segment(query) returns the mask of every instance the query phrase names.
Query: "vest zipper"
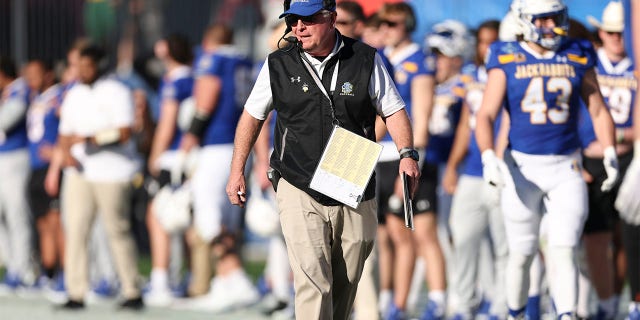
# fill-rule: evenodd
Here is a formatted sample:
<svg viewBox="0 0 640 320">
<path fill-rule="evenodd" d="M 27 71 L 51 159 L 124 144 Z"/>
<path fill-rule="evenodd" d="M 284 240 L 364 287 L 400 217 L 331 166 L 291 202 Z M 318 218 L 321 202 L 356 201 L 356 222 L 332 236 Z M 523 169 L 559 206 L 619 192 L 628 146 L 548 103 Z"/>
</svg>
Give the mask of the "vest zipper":
<svg viewBox="0 0 640 320">
<path fill-rule="evenodd" d="M 286 137 L 288 132 L 288 128 L 285 128 L 285 131 L 282 137 L 281 144 L 280 156 L 279 160 L 282 161 L 284 153 L 286 142 Z"/>
</svg>

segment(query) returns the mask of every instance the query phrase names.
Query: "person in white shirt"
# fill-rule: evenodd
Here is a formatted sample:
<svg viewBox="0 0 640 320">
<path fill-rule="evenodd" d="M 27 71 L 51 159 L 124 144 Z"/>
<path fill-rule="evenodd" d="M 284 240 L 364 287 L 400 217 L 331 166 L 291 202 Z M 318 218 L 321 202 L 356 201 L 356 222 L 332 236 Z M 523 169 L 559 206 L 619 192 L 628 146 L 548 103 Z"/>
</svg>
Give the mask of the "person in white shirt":
<svg viewBox="0 0 640 320">
<path fill-rule="evenodd" d="M 65 214 L 65 283 L 69 299 L 61 308 L 74 310 L 84 308 L 84 296 L 88 289 L 87 242 L 96 211 L 100 213 L 105 225 L 121 286 L 121 293 L 125 300 L 119 305 L 123 308 L 140 309 L 143 304 L 137 284 L 137 271 L 135 247 L 130 231 L 129 214 L 131 185 L 130 180 L 139 167 L 135 154 L 135 147 L 130 138 L 134 115 L 134 109 L 131 94 L 127 88 L 116 80 L 100 77 L 99 64 L 103 56 L 102 49 L 91 46 L 80 51 L 79 81 L 67 94 L 61 108 L 59 139 L 65 170 L 64 185 L 61 197 Z"/>
</svg>

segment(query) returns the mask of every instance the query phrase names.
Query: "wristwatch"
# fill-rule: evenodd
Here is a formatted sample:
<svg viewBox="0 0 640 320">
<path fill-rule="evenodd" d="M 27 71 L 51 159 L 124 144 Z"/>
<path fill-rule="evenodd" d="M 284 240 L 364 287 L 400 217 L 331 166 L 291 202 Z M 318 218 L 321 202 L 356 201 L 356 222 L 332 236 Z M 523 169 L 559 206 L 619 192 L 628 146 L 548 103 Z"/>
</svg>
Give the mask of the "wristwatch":
<svg viewBox="0 0 640 320">
<path fill-rule="evenodd" d="M 406 158 L 410 158 L 416 161 L 419 161 L 419 154 L 416 149 L 410 148 L 402 148 L 400 151 L 399 149 L 400 159 Z"/>
</svg>

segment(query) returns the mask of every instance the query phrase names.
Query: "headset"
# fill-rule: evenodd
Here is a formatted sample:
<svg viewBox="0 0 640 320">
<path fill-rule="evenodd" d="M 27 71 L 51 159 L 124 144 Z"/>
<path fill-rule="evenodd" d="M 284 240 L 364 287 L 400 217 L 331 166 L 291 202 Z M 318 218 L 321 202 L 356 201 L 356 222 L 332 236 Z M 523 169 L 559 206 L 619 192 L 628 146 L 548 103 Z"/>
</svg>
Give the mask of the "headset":
<svg viewBox="0 0 640 320">
<path fill-rule="evenodd" d="M 405 23 L 405 27 L 408 33 L 412 33 L 416 28 L 416 21 L 415 14 L 411 13 L 413 14 L 408 14 L 406 17 Z"/>
</svg>

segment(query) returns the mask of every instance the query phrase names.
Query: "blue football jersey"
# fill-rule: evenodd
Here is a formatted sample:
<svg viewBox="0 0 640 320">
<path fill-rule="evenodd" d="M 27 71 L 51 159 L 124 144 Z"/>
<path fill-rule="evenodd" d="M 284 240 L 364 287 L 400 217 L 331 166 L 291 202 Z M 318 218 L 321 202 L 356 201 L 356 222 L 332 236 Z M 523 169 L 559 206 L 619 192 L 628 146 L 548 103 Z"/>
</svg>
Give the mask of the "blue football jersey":
<svg viewBox="0 0 640 320">
<path fill-rule="evenodd" d="M 429 122 L 429 140 L 426 152 L 426 161 L 430 163 L 439 164 L 446 163 L 448 159 L 452 146 L 456 129 L 460 118 L 463 102 L 465 95 L 465 89 L 463 81 L 465 77 L 460 74 L 442 83 L 438 84 L 435 89 L 434 103 Z"/>
<path fill-rule="evenodd" d="M 26 117 L 24 117 L 22 121 L 8 131 L 9 132 L 0 133 L 0 152 L 9 152 L 28 147 L 28 140 L 26 126 Z M 23 78 L 19 78 L 8 85 L 2 90 L 2 95 L 0 98 L 0 106 L 8 101 L 13 100 L 12 103 L 19 103 L 29 106 L 29 90 Z"/>
<path fill-rule="evenodd" d="M 29 150 L 31 166 L 34 170 L 48 165 L 50 159 L 42 159 L 40 156 L 40 147 L 47 145 L 52 146 L 56 143 L 58 134 L 59 116 L 58 112 L 60 105 L 59 95 L 61 88 L 59 85 L 54 85 L 35 97 L 29 107 L 27 114 L 27 130 L 29 141 Z"/>
<path fill-rule="evenodd" d="M 161 105 L 166 100 L 170 100 L 175 101 L 178 105 L 179 108 L 181 103 L 192 95 L 194 80 L 192 71 L 190 67 L 180 67 L 172 72 L 171 74 L 166 74 L 162 79 L 159 90 L 161 98 Z M 169 150 L 177 150 L 179 146 L 183 133 L 178 126 L 176 121 L 174 134 L 170 145 Z M 160 116 L 162 116 L 162 110 L 160 110 Z"/>
<path fill-rule="evenodd" d="M 198 58 L 195 69 L 195 75 L 196 79 L 203 76 L 215 76 L 221 79 L 222 87 L 211 121 L 202 140 L 202 145 L 224 144 L 233 143 L 236 126 L 243 109 L 244 104 L 250 92 L 252 84 L 252 63 L 246 58 L 238 54 L 230 47 L 226 47 L 217 50 L 212 53 L 204 53 Z"/>
<path fill-rule="evenodd" d="M 610 62 L 602 48 L 597 53 L 598 59 L 596 73 L 601 92 L 617 128 L 628 128 L 632 126 L 633 114 L 633 109 L 637 91 L 637 80 L 634 74 L 634 65 L 629 57 L 627 57 L 617 63 Z"/>
<path fill-rule="evenodd" d="M 608 58 L 601 48 L 597 53 L 598 59 L 596 71 L 598 81 L 602 95 L 610 112 L 616 128 L 628 128 L 633 126 L 633 115 L 637 89 L 637 79 L 634 75 L 634 65 L 629 57 L 625 58 L 617 63 L 612 63 Z M 586 147 L 592 142 L 596 140 L 593 124 L 585 104 L 581 101 L 583 106 L 580 110 L 579 127 L 580 138 L 582 147 Z"/>
<path fill-rule="evenodd" d="M 463 174 L 474 176 L 482 176 L 482 171 L 481 154 L 475 138 L 476 115 L 481 105 L 484 92 L 486 85 L 487 76 L 485 66 L 481 66 L 470 70 L 470 73 L 464 73 L 462 80 L 465 87 L 465 99 L 466 105 L 469 109 L 469 117 L 470 139 L 464 164 Z"/>
<path fill-rule="evenodd" d="M 496 42 L 490 46 L 487 62 L 487 70 L 498 68 L 505 73 L 507 80 L 505 99 L 505 106 L 510 115 L 511 124 L 509 135 L 509 144 L 512 149 L 529 154 L 568 154 L 581 147 L 578 135 L 578 113 L 580 106 L 580 93 L 585 72 L 596 65 L 596 57 L 594 49 L 588 41 L 567 39 L 556 52 L 548 52 L 543 56 L 530 49 L 526 43 L 510 42 Z"/>
<path fill-rule="evenodd" d="M 416 76 L 425 75 L 434 76 L 436 71 L 435 66 L 435 56 L 431 55 L 426 55 L 417 44 L 413 43 L 405 48 L 400 52 L 390 58 L 387 57 L 392 64 L 393 70 L 392 76 L 399 94 L 405 103 L 405 110 L 411 118 L 412 112 L 411 87 L 411 82 Z M 382 141 L 392 141 L 391 136 L 387 133 Z M 389 54 L 389 49 L 385 49 L 385 54 Z"/>
</svg>

